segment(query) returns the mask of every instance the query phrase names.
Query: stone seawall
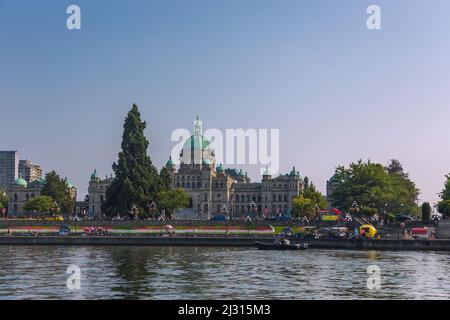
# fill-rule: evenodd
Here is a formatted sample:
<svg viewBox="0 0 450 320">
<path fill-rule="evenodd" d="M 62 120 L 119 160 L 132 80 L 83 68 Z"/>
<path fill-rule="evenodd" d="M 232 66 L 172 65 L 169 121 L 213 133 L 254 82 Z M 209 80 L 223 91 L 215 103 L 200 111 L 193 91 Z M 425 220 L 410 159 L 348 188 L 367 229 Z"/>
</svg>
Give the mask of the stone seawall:
<svg viewBox="0 0 450 320">
<path fill-rule="evenodd" d="M 69 236 L 38 236 L 34 237 L 28 236 L 2 236 L 0 239 L 0 245 L 109 245 L 131 245 L 154 246 L 234 246 L 245 246 L 249 247 L 254 246 L 254 241 L 271 241 L 271 237 L 222 237 L 218 236 L 204 237 L 182 237 L 178 236 L 174 237 L 128 236 L 101 236 L 97 237 L 91 236 L 79 236 L 75 237 Z M 450 240 L 310 240 L 306 241 L 311 249 L 330 249 L 353 250 L 399 250 L 406 251 L 410 250 L 419 251 L 450 251 Z"/>
</svg>

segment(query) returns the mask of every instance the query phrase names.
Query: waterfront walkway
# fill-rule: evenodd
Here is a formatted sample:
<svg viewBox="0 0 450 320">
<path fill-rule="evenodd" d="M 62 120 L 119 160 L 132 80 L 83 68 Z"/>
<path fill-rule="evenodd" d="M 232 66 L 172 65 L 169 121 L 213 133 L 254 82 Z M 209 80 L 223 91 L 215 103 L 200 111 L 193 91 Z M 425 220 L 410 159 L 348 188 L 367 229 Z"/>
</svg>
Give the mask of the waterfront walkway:
<svg viewBox="0 0 450 320">
<path fill-rule="evenodd" d="M 253 247 L 255 241 L 272 241 L 273 237 L 255 236 L 187 236 L 0 236 L 0 245 L 98 245 L 115 246 L 119 245 L 164 246 L 240 246 Z M 348 239 L 336 240 L 316 239 L 303 241 L 312 249 L 330 249 L 353 250 L 402 250 L 431 251 L 450 251 L 450 240 L 398 240 Z"/>
</svg>

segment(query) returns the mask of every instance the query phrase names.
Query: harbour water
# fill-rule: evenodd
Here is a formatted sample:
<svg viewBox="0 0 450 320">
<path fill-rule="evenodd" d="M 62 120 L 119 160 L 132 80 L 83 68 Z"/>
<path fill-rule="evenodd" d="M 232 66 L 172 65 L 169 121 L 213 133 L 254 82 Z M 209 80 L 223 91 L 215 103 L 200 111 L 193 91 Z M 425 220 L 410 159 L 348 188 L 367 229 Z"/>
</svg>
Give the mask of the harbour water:
<svg viewBox="0 0 450 320">
<path fill-rule="evenodd" d="M 107 247 L 93 246 L 0 246 L 0 299 L 426 299 L 450 299 L 450 253 L 442 252 L 356 251 L 332 250 L 313 250 L 284 252 L 278 251 L 260 251 L 251 248 L 195 247 L 154 247 L 120 246 Z M 66 284 L 69 276 L 66 272 L 70 265 L 79 266 L 81 273 L 80 290 L 69 290 Z M 377 291 L 367 288 L 367 268 L 372 265 L 379 266 L 381 286 Z"/>
</svg>

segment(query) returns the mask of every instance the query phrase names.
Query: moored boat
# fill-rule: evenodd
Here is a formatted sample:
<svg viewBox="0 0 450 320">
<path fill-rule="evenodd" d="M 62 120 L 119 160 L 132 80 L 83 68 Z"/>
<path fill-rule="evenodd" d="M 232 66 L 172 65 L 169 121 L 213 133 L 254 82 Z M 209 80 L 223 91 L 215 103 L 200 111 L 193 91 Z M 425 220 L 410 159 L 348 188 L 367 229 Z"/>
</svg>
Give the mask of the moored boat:
<svg viewBox="0 0 450 320">
<path fill-rule="evenodd" d="M 276 241 L 270 242 L 266 242 L 256 241 L 255 244 L 259 250 L 305 250 L 308 248 L 308 244 L 304 243 L 298 244 L 291 244 L 289 240 L 284 238 L 278 238 L 274 240 Z"/>
</svg>

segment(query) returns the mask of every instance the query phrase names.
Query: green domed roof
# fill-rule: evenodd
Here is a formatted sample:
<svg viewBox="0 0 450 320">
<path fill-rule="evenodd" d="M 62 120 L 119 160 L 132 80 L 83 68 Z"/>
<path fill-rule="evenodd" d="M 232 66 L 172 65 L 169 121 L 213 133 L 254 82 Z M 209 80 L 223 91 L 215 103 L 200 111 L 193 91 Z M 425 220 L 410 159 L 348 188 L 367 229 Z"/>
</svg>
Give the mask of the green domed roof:
<svg viewBox="0 0 450 320">
<path fill-rule="evenodd" d="M 210 142 L 207 139 L 200 135 L 199 136 L 193 135 L 184 143 L 183 149 L 198 150 L 202 150 L 206 149 L 210 146 Z"/>
<path fill-rule="evenodd" d="M 211 162 L 208 158 L 204 158 L 202 162 L 203 165 L 211 165 Z"/>
<path fill-rule="evenodd" d="M 244 174 L 242 170 L 243 169 L 240 169 L 238 174 L 241 176 L 244 176 Z"/>
<path fill-rule="evenodd" d="M 299 173 L 300 172 L 295 169 L 295 166 L 294 166 L 290 173 L 290 176 L 300 177 Z"/>
<path fill-rule="evenodd" d="M 97 178 L 97 172 L 95 168 L 94 171 L 91 175 L 91 179 Z"/>
<path fill-rule="evenodd" d="M 217 172 L 224 172 L 224 168 L 222 164 L 220 164 L 216 169 Z"/>
<path fill-rule="evenodd" d="M 73 189 L 73 186 L 69 179 L 65 178 L 65 181 L 67 188 L 71 189 L 72 187 Z"/>
<path fill-rule="evenodd" d="M 23 178 L 19 177 L 19 178 L 15 180 L 15 185 L 21 185 L 19 186 L 27 187 L 27 183 Z"/>
<path fill-rule="evenodd" d="M 173 167 L 174 165 L 174 164 L 171 157 L 170 157 L 166 164 L 166 167 Z"/>
</svg>

